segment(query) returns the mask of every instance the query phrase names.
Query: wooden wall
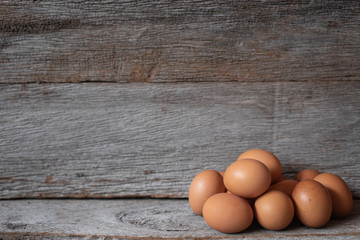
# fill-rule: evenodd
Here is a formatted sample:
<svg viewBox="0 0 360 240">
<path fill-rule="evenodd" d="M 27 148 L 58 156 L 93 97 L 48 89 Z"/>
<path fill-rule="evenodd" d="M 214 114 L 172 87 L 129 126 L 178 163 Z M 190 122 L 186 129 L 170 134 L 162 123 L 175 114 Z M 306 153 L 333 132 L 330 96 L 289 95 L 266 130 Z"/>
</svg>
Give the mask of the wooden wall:
<svg viewBox="0 0 360 240">
<path fill-rule="evenodd" d="M 278 156 L 288 177 L 305 168 L 313 168 L 337 174 L 347 181 L 355 197 L 360 198 L 359 156 L 360 149 L 360 1 L 184 1 L 48 1 L 0 1 L 0 198 L 104 198 L 125 197 L 186 198 L 190 181 L 202 169 L 224 170 L 240 153 L 251 148 L 265 148 Z"/>
</svg>

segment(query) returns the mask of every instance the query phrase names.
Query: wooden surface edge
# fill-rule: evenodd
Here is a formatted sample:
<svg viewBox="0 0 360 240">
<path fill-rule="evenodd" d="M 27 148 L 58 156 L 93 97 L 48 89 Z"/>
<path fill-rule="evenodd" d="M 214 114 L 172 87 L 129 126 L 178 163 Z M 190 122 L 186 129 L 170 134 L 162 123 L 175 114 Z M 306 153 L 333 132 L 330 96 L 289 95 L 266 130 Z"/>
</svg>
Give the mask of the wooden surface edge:
<svg viewBox="0 0 360 240">
<path fill-rule="evenodd" d="M 356 239 L 360 236 L 360 232 L 352 233 L 325 234 L 288 234 L 284 235 L 280 234 L 254 235 L 250 236 L 232 236 L 212 237 L 214 236 L 198 237 L 189 236 L 183 237 L 132 237 L 127 236 L 111 235 L 98 235 L 92 234 L 88 235 L 84 234 L 63 234 L 44 232 L 39 232 L 35 233 L 29 232 L 0 232 L 0 236 L 2 240 L 23 239 L 39 239 L 37 238 L 46 239 L 90 239 L 95 240 L 99 239 L 114 240 L 120 240 L 124 239 L 135 240 L 139 239 L 150 240 L 158 239 L 167 240 L 194 239 L 200 240 L 217 239 L 258 239 L 271 238 L 294 239 L 306 239 L 311 238 L 324 239 L 341 237 L 341 239 Z"/>
</svg>

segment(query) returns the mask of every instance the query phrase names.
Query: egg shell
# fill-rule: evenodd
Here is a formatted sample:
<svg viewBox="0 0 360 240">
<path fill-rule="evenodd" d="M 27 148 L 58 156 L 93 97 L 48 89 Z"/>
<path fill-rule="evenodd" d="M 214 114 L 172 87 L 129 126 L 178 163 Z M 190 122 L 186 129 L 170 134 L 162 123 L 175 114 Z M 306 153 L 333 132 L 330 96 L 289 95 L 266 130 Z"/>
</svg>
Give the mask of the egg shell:
<svg viewBox="0 0 360 240">
<path fill-rule="evenodd" d="M 207 199 L 203 207 L 203 215 L 204 219 L 209 226 L 218 231 L 225 233 L 237 233 L 243 231 L 248 228 L 251 224 L 253 220 L 253 211 L 248 202 L 244 199 L 233 194 L 223 193 L 219 193 L 214 195 Z"/>
<path fill-rule="evenodd" d="M 246 151 L 239 156 L 237 160 L 246 159 L 253 159 L 257 160 L 261 162 L 270 170 L 271 174 L 271 182 L 273 183 L 279 180 L 282 174 L 281 175 L 282 170 L 282 166 L 280 162 L 276 156 L 272 153 L 268 151 L 261 149 L 253 149 Z"/>
<path fill-rule="evenodd" d="M 332 202 L 331 197 L 327 189 L 320 183 L 316 181 L 312 180 L 305 180 L 298 183 L 295 187 L 292 193 L 292 198 L 295 208 L 296 215 L 299 220 L 305 225 L 309 227 L 315 228 L 319 228 L 324 226 L 329 220 L 331 216 L 332 210 Z"/>
<path fill-rule="evenodd" d="M 328 173 L 321 173 L 314 178 L 314 180 L 319 182 L 325 186 L 328 190 L 331 196 L 332 200 L 332 215 L 335 217 L 344 217 L 350 214 L 353 207 L 353 199 L 352 194 L 348 186 L 345 181 L 338 176 L 334 174 Z"/>
<path fill-rule="evenodd" d="M 254 205 L 255 217 L 259 224 L 265 228 L 269 230 L 281 230 L 285 228 L 290 224 L 294 217 L 294 208 L 293 203 L 289 196 L 284 193 L 280 191 L 268 191 L 257 199 Z"/>
<path fill-rule="evenodd" d="M 290 197 L 292 196 L 292 194 L 293 190 L 298 183 L 298 181 L 289 179 L 287 180 L 283 180 L 276 183 L 270 186 L 269 191 L 271 190 L 275 190 L 280 191 L 286 194 Z"/>
<path fill-rule="evenodd" d="M 252 159 L 241 159 L 231 164 L 226 170 L 224 174 L 224 183 L 226 188 L 232 193 L 245 198 L 255 198 L 267 191 L 270 185 L 271 181 L 271 175 L 269 170 L 264 164 L 259 161 Z"/>
<path fill-rule="evenodd" d="M 320 172 L 314 169 L 305 169 L 299 172 L 295 175 L 294 180 L 299 181 L 299 182 L 305 180 L 312 179 L 319 174 L 320 174 Z"/>
<path fill-rule="evenodd" d="M 196 175 L 193 180 L 190 186 L 189 191 L 189 201 L 191 209 L 198 215 L 202 215 L 202 209 L 205 202 L 209 197 L 217 193 L 222 193 L 226 191 L 225 187 L 223 183 L 223 178 L 220 173 L 214 170 L 205 170 Z"/>
</svg>

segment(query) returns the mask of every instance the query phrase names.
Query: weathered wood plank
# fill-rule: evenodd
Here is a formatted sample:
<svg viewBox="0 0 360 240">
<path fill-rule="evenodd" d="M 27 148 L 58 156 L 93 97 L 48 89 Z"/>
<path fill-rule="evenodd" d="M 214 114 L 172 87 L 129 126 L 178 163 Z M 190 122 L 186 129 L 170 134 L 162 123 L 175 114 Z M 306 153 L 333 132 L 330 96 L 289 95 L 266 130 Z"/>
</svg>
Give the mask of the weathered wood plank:
<svg viewBox="0 0 360 240">
<path fill-rule="evenodd" d="M 2 1 L 0 3 L 0 83 L 105 81 L 114 82 L 131 82 L 226 81 L 303 81 L 360 80 L 360 4 L 359 0 L 273 1 L 119 1 L 59 1 L 55 0 L 39 1 Z"/>
<path fill-rule="evenodd" d="M 322 229 L 313 229 L 305 227 L 296 220 L 287 228 L 282 231 L 266 231 L 254 222 L 250 228 L 240 234 L 224 234 L 211 229 L 200 216 L 194 214 L 189 207 L 187 200 L 143 200 L 34 200 L 0 201 L 0 238 L 5 239 L 94 239 L 210 239 L 233 239 L 237 238 L 256 239 L 335 239 L 358 239 L 360 235 L 359 227 L 360 217 L 360 201 L 356 199 L 354 209 L 350 216 L 343 219 L 333 219 Z"/>
<path fill-rule="evenodd" d="M 360 153 L 360 82 L 347 83 L 204 83 L 148 84 L 139 83 L 113 84 L 84 83 L 80 84 L 52 84 L 0 85 L 0 198 L 78 198 L 149 197 L 186 197 L 191 180 L 200 171 L 206 169 L 224 170 L 241 152 L 253 148 L 263 148 L 274 152 L 283 163 L 285 174 L 289 176 L 305 168 L 313 168 L 340 175 L 349 185 L 355 197 L 360 197 L 359 157 Z"/>
</svg>

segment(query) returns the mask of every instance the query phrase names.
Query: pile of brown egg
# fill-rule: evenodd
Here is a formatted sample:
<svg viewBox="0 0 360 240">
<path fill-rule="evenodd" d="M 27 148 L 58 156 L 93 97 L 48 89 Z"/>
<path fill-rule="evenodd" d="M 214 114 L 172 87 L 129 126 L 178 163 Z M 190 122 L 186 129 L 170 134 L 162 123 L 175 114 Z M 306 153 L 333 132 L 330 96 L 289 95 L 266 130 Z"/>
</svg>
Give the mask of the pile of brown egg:
<svg viewBox="0 0 360 240">
<path fill-rule="evenodd" d="M 235 162 L 228 166 L 224 173 L 213 170 L 205 170 L 196 175 L 190 186 L 189 193 L 189 202 L 192 209 L 195 213 L 203 217 L 207 224 L 215 230 L 226 233 L 236 233 L 247 229 L 252 223 L 254 217 L 261 226 L 270 230 L 282 230 L 290 224 L 295 216 L 306 226 L 313 228 L 320 228 L 327 224 L 332 216 L 338 218 L 346 216 L 351 212 L 353 205 L 353 200 L 351 192 L 347 184 L 339 177 L 330 173 L 321 173 L 313 169 L 306 169 L 298 173 L 293 180 L 287 179 L 282 174 L 282 165 L 276 156 L 270 152 L 260 149 L 252 149 L 241 154 Z"/>
</svg>

